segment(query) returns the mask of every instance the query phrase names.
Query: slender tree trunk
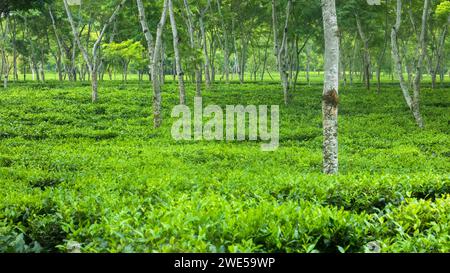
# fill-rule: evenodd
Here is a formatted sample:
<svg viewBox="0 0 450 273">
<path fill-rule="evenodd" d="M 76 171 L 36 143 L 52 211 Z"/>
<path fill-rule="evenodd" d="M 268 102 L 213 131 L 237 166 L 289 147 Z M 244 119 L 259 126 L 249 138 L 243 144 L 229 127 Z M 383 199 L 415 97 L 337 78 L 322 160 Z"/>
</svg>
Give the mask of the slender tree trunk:
<svg viewBox="0 0 450 273">
<path fill-rule="evenodd" d="M 287 6 L 286 9 L 286 19 L 283 34 L 282 44 L 281 45 L 279 54 L 280 64 L 280 73 L 282 81 L 283 88 L 284 100 L 285 105 L 287 105 L 289 100 L 289 85 L 288 72 L 290 68 L 289 69 L 288 54 L 288 39 L 287 41 L 289 19 L 291 11 L 292 4 L 292 0 L 288 0 Z"/>
<path fill-rule="evenodd" d="M 74 38 L 80 50 L 88 68 L 91 77 L 92 97 L 92 101 L 96 102 L 98 98 L 98 81 L 97 77 L 98 61 L 98 52 L 101 42 L 106 31 L 108 27 L 115 19 L 115 18 L 122 8 L 127 0 L 122 0 L 118 6 L 117 6 L 112 14 L 104 25 L 95 42 L 92 49 L 92 60 L 89 56 L 85 48 L 81 42 L 80 38 L 73 19 L 67 0 L 63 0 L 65 9 L 68 16 L 68 19 L 71 26 Z"/>
<path fill-rule="evenodd" d="M 169 13 L 172 30 L 173 38 L 173 43 L 174 51 L 176 66 L 176 73 L 178 77 L 179 91 L 179 96 L 180 104 L 185 104 L 186 102 L 185 88 L 184 81 L 184 77 L 183 79 L 184 74 L 182 70 L 181 60 L 179 51 L 178 46 L 179 40 L 177 28 L 173 9 L 173 5 L 172 0 L 168 0 L 169 6 Z"/>
<path fill-rule="evenodd" d="M 161 41 L 160 54 L 160 60 L 159 64 L 160 70 L 159 68 L 160 76 L 159 74 L 160 80 L 160 84 L 163 86 L 165 83 L 165 45 L 163 40 Z"/>
<path fill-rule="evenodd" d="M 229 57 L 230 57 L 228 41 L 228 32 L 225 26 L 223 15 L 221 11 L 221 7 L 220 0 L 216 0 L 217 4 L 219 16 L 221 20 L 221 24 L 224 37 L 223 49 L 224 55 L 224 71 L 226 79 L 226 82 L 228 85 L 229 81 Z"/>
<path fill-rule="evenodd" d="M 325 63 L 324 74 L 324 83 L 322 109 L 323 113 L 323 171 L 327 174 L 336 174 L 338 171 L 338 140 L 337 136 L 338 122 L 338 107 L 339 99 L 338 95 L 339 77 L 339 32 L 337 22 L 335 4 L 335 0 L 321 0 L 322 4 L 322 9 L 324 29 L 325 47 L 325 55 L 324 59 Z"/>
<path fill-rule="evenodd" d="M 152 72 L 152 65 L 154 53 L 153 54 L 154 47 L 153 42 L 153 38 L 151 34 L 147 23 L 144 6 L 143 5 L 142 0 L 136 0 L 137 2 L 138 10 L 139 14 L 139 18 L 141 25 L 147 44 L 147 49 L 148 65 L 149 73 L 151 76 Z"/>
<path fill-rule="evenodd" d="M 270 35 L 267 40 L 266 45 L 264 51 L 264 56 L 262 68 L 261 77 L 261 82 L 265 81 L 264 80 L 264 77 L 266 69 L 268 56 L 268 51 L 270 39 Z"/>
<path fill-rule="evenodd" d="M 7 60 L 6 51 L 2 49 L 2 60 L 3 78 L 3 88 L 5 88 L 5 90 L 8 86 L 8 77 L 9 77 L 8 73 L 9 69 L 9 65 Z"/>
<path fill-rule="evenodd" d="M 358 40 L 355 38 L 357 37 L 356 34 L 354 40 L 353 53 L 350 61 L 349 68 L 350 86 L 354 85 L 353 84 L 353 77 L 355 73 L 356 75 L 355 66 L 356 66 L 355 61 L 356 63 L 357 49 L 358 48 L 357 46 Z"/>
<path fill-rule="evenodd" d="M 278 33 L 277 28 L 278 26 L 276 12 L 276 1 L 274 0 L 272 0 L 272 24 L 273 30 L 274 48 L 274 52 L 273 52 L 276 58 L 277 65 L 277 69 L 279 69 L 279 61 L 278 57 L 279 51 Z"/>
<path fill-rule="evenodd" d="M 436 78 L 436 74 L 439 73 L 440 77 L 441 85 L 443 81 L 443 75 L 442 71 L 445 64 L 443 60 L 445 55 L 444 53 L 445 47 L 445 42 L 447 35 L 448 31 L 448 27 L 450 24 L 450 14 L 443 28 L 442 34 L 441 34 L 437 48 L 436 64 L 433 71 L 432 75 L 433 81 L 432 79 L 433 85 L 433 89 L 435 86 Z"/>
<path fill-rule="evenodd" d="M 357 25 L 358 32 L 363 43 L 364 48 L 363 55 L 363 65 L 364 79 L 366 86 L 367 90 L 370 90 L 370 73 L 371 75 L 370 69 L 371 66 L 370 61 L 371 63 L 369 44 L 368 42 L 369 40 L 366 36 L 362 28 L 361 22 L 358 14 L 355 14 Z"/>
<path fill-rule="evenodd" d="M 418 126 L 421 128 L 424 126 L 422 118 L 419 107 L 420 101 L 419 97 L 420 93 L 420 89 L 421 69 L 426 52 L 426 23 L 428 19 L 429 0 L 425 0 L 423 13 L 422 20 L 422 29 L 418 45 L 420 53 L 419 57 L 417 61 L 416 69 L 416 73 L 413 84 L 414 93 L 413 94 L 413 98 L 411 98 L 408 85 L 404 81 L 402 70 L 403 72 L 401 59 L 399 54 L 397 41 L 398 37 L 398 32 L 400 28 L 401 24 L 402 0 L 397 0 L 396 19 L 396 23 L 393 28 L 391 33 L 392 53 L 396 67 L 397 73 L 400 81 L 400 85 L 406 102 L 408 106 L 411 110 Z"/>
<path fill-rule="evenodd" d="M 77 49 L 76 43 L 77 43 L 75 38 L 74 37 L 72 46 L 71 67 L 71 72 L 73 81 L 77 82 L 77 75 L 76 58 L 76 47 Z"/>
<path fill-rule="evenodd" d="M 184 0 L 184 4 L 187 16 L 187 24 L 190 41 L 190 46 L 193 51 L 194 51 L 196 47 L 195 42 L 193 24 L 193 16 L 188 3 L 187 0 Z M 194 64 L 194 69 L 196 88 L 196 95 L 197 97 L 201 97 L 201 84 L 202 78 L 199 66 L 197 59 L 193 60 Z"/>
<path fill-rule="evenodd" d="M 377 93 L 381 93 L 381 70 L 385 56 L 388 40 L 389 36 L 388 29 L 389 6 L 389 5 L 386 4 L 385 17 L 385 32 L 383 44 L 383 47 L 380 54 L 378 59 L 376 75 L 377 77 Z"/>
<path fill-rule="evenodd" d="M 403 67 L 401 58 L 399 52 L 397 40 L 398 36 L 397 34 L 400 28 L 401 24 L 402 2 L 401 0 L 397 0 L 396 17 L 396 23 L 392 29 L 391 33 L 392 55 L 394 61 L 400 84 L 401 89 L 406 102 L 409 108 L 412 110 L 412 101 L 411 97 L 409 93 L 408 86 L 405 81 L 403 75 Z"/>
<path fill-rule="evenodd" d="M 51 9 L 50 7 L 48 8 L 50 17 L 52 22 L 52 26 L 55 36 L 57 42 L 58 50 L 57 54 L 55 54 L 56 56 L 56 62 L 58 73 L 59 82 L 63 80 L 62 69 L 62 59 L 63 53 L 62 44 L 56 27 L 56 23 Z"/>
<path fill-rule="evenodd" d="M 44 49 L 43 51 L 44 46 L 41 46 L 41 56 L 40 56 L 41 58 L 39 67 L 41 75 L 41 78 L 42 82 L 45 82 L 45 66 L 44 68 L 45 63 L 44 54 Z"/>
<path fill-rule="evenodd" d="M 210 86 L 211 84 L 210 73 L 210 62 L 208 54 L 207 43 L 207 42 L 204 23 L 203 18 L 203 13 L 202 13 L 199 18 L 200 29 L 201 33 L 203 50 L 205 61 L 204 65 L 205 71 L 205 81 L 207 86 Z"/>
<path fill-rule="evenodd" d="M 247 56 L 247 52 L 248 42 L 246 37 L 244 36 L 243 35 L 241 43 L 242 41 L 241 56 L 239 66 L 239 79 L 241 84 L 243 84 L 245 80 L 245 73 Z"/>
<path fill-rule="evenodd" d="M 306 50 L 306 80 L 309 87 L 310 85 L 310 64 L 311 60 L 310 51 L 310 45 L 307 45 Z"/>
<path fill-rule="evenodd" d="M 298 80 L 299 73 L 300 71 L 299 67 L 300 63 L 300 56 L 301 50 L 299 50 L 298 39 L 298 35 L 297 38 L 295 40 L 295 47 L 293 50 L 292 56 L 294 64 L 295 74 L 293 81 L 293 87 L 295 93 Z M 292 68 L 291 70 L 291 77 L 292 75 Z"/>
<path fill-rule="evenodd" d="M 13 80 L 15 83 L 18 79 L 17 64 L 17 54 L 16 43 L 17 27 L 17 23 L 15 18 L 13 21 L 12 44 L 13 48 Z"/>
<path fill-rule="evenodd" d="M 3 87 L 6 89 L 8 86 L 8 81 L 10 68 L 6 49 L 5 47 L 1 47 L 2 57 L 2 70 L 0 73 L 3 73 Z M 10 41 L 8 37 L 9 33 L 9 18 L 10 17 L 6 16 L 5 25 L 5 29 L 3 30 L 3 28 L 0 24 L 0 27 L 3 31 L 2 35 L 2 40 L 3 40 L 5 44 Z"/>
<path fill-rule="evenodd" d="M 210 52 L 210 58 L 211 76 L 211 82 L 213 83 L 215 82 L 216 74 L 215 64 L 217 48 L 217 40 L 216 40 L 214 31 L 211 32 Z"/>
<path fill-rule="evenodd" d="M 93 68 L 91 74 L 91 83 L 93 92 L 92 93 L 92 100 L 93 102 L 97 101 L 98 97 L 97 88 L 98 90 L 98 81 L 97 72 L 97 68 Z"/>
<path fill-rule="evenodd" d="M 161 17 L 160 21 L 158 24 L 155 43 L 155 46 L 152 65 L 153 65 L 152 72 L 153 96 L 153 117 L 154 127 L 156 128 L 160 127 L 162 123 L 161 108 L 161 94 L 160 71 L 161 67 L 160 65 L 162 42 L 162 35 L 164 26 L 166 21 L 168 5 L 168 0 L 164 0 L 164 6 Z"/>
<path fill-rule="evenodd" d="M 292 0 L 288 0 L 286 8 L 286 17 L 281 45 L 282 46 L 278 47 L 278 43 L 277 24 L 276 16 L 275 1 L 273 0 L 272 3 L 272 11 L 273 27 L 275 48 L 274 50 L 277 56 L 277 63 L 279 71 L 283 89 L 284 102 L 287 106 L 289 97 L 288 62 L 288 44 L 287 40 L 289 17 L 291 12 Z"/>
<path fill-rule="evenodd" d="M 422 70 L 423 62 L 427 52 L 427 25 L 429 14 L 430 0 L 425 0 L 424 5 L 422 19 L 422 23 L 419 43 L 418 48 L 419 55 L 416 67 L 416 71 L 414 80 L 413 85 L 413 108 L 415 111 L 414 115 L 416 118 L 417 123 L 420 128 L 424 128 L 424 123 L 420 111 L 420 85 L 422 74 Z"/>
</svg>

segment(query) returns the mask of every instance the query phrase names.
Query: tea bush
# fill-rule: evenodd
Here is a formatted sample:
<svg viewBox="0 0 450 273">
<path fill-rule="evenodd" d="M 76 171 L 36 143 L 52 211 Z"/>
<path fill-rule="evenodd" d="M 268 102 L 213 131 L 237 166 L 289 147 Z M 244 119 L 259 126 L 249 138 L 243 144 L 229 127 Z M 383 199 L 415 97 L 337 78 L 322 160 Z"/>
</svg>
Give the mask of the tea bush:
<svg viewBox="0 0 450 273">
<path fill-rule="evenodd" d="M 421 130 L 416 127 L 397 85 L 384 84 L 381 94 L 368 92 L 358 85 L 342 88 L 339 123 L 340 171 L 338 176 L 322 175 L 321 85 L 299 87 L 290 105 L 284 106 L 279 83 L 216 84 L 204 92 L 203 105 L 252 104 L 281 105 L 280 148 L 273 152 L 261 152 L 260 142 L 176 141 L 170 136 L 172 106 L 177 104 L 177 86 L 169 82 L 163 87 L 164 125 L 159 130 L 152 127 L 151 104 L 151 90 L 148 83 L 132 82 L 126 85 L 110 82 L 101 83 L 99 103 L 90 103 L 89 85 L 77 83 L 59 83 L 55 81 L 46 85 L 17 83 L 0 93 L 0 252 L 67 252 L 73 243 L 80 243 L 82 252 L 391 252 L 449 252 L 450 184 L 449 89 L 423 89 L 422 108 L 426 128 Z M 193 106 L 194 86 L 188 85 L 188 105 Z"/>
</svg>

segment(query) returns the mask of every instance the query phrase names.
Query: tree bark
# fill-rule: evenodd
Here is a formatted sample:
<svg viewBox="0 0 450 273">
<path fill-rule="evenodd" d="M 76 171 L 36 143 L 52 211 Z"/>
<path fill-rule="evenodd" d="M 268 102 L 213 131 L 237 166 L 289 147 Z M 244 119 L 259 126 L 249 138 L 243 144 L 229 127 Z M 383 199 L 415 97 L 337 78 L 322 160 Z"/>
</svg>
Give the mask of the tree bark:
<svg viewBox="0 0 450 273">
<path fill-rule="evenodd" d="M 1 73 L 3 73 L 3 87 L 6 89 L 8 86 L 8 81 L 10 68 L 6 49 L 6 43 L 8 42 L 9 26 L 9 17 L 5 16 L 5 27 L 4 31 L 2 25 L 0 25 L 2 32 L 3 30 L 2 36 L 3 44 L 0 49 L 2 54 L 2 69 Z"/>
<path fill-rule="evenodd" d="M 210 62 L 208 54 L 207 43 L 206 35 L 205 30 L 204 22 L 203 17 L 204 17 L 204 13 L 202 12 L 200 15 L 199 19 L 200 31 L 201 31 L 202 43 L 203 50 L 205 61 L 204 65 L 205 71 L 205 81 L 207 86 L 210 86 L 211 84 L 210 71 Z"/>
<path fill-rule="evenodd" d="M 444 26 L 441 34 L 437 48 L 436 64 L 432 72 L 432 88 L 435 88 L 436 84 L 436 79 L 437 73 L 440 73 L 441 82 L 442 84 L 442 78 L 443 73 L 441 73 L 443 67 L 444 61 L 443 63 L 445 45 L 445 41 L 447 36 L 448 31 L 448 27 L 450 24 L 450 16 L 449 14 L 447 21 Z"/>
<path fill-rule="evenodd" d="M 428 16 L 429 0 L 425 0 L 423 13 L 422 20 L 422 29 L 420 37 L 418 46 L 421 52 L 416 65 L 416 73 L 413 84 L 414 93 L 414 97 L 412 99 L 409 90 L 409 88 L 404 79 L 403 74 L 403 67 L 401 59 L 399 54 L 397 41 L 398 37 L 398 32 L 400 28 L 401 24 L 402 0 L 397 0 L 396 17 L 396 22 L 391 32 L 392 54 L 395 63 L 396 69 L 399 79 L 404 98 L 414 117 L 418 126 L 421 128 L 424 126 L 422 118 L 419 107 L 420 99 L 419 101 L 420 90 L 421 68 L 426 51 L 425 43 L 426 29 L 426 23 Z"/>
<path fill-rule="evenodd" d="M 392 56 L 394 60 L 396 71 L 398 75 L 399 80 L 401 89 L 406 102 L 409 108 L 412 110 L 412 101 L 411 97 L 409 93 L 408 86 L 405 81 L 403 75 L 403 67 L 401 58 L 399 52 L 397 40 L 398 38 L 398 32 L 400 28 L 401 24 L 401 16 L 402 2 L 401 0 L 397 0 L 396 17 L 396 22 L 391 32 L 391 40 Z"/>
<path fill-rule="evenodd" d="M 81 42 L 80 38 L 73 19 L 67 0 L 63 0 L 65 9 L 68 17 L 69 22 L 71 26 L 74 37 L 85 61 L 91 76 L 92 98 L 92 102 L 96 102 L 98 99 L 98 81 L 97 77 L 98 61 L 98 52 L 101 42 L 106 31 L 109 25 L 113 22 L 115 18 L 122 8 L 127 0 L 121 0 L 121 1 L 107 21 L 103 26 L 101 31 L 98 37 L 93 46 L 92 51 L 92 60 L 89 56 L 85 48 Z"/>
<path fill-rule="evenodd" d="M 363 65 L 364 79 L 366 86 L 367 90 L 370 90 L 370 68 L 371 66 L 370 62 L 371 62 L 369 45 L 368 42 L 369 41 L 364 32 L 362 28 L 361 22 L 358 14 L 355 14 L 357 25 L 358 32 L 363 43 L 364 48 L 363 55 L 363 61 L 364 61 Z"/>
<path fill-rule="evenodd" d="M 173 39 L 173 43 L 174 51 L 176 66 L 176 72 L 178 77 L 179 91 L 179 96 L 180 104 L 184 105 L 185 103 L 186 105 L 186 96 L 185 92 L 184 77 L 183 79 L 184 74 L 182 68 L 180 55 L 179 50 L 179 44 L 178 46 L 179 40 L 178 33 L 173 8 L 173 4 L 172 0 L 168 0 L 169 6 L 169 15 L 172 29 Z"/>
<path fill-rule="evenodd" d="M 310 45 L 307 45 L 306 50 L 306 80 L 309 87 L 310 85 L 310 72 L 311 52 Z"/>
<path fill-rule="evenodd" d="M 423 62 L 427 52 L 427 25 L 429 14 L 430 0 L 425 0 L 424 5 L 422 17 L 422 23 L 420 37 L 418 47 L 419 57 L 416 66 L 416 71 L 414 80 L 413 85 L 413 103 L 414 115 L 416 119 L 417 123 L 420 128 L 424 128 L 424 123 L 421 115 L 420 108 L 420 85 L 422 74 L 422 70 Z"/>
<path fill-rule="evenodd" d="M 335 0 L 321 0 L 322 4 L 322 12 L 324 29 L 325 47 L 325 55 L 324 59 L 325 63 L 324 72 L 324 84 L 322 104 L 323 120 L 323 171 L 327 174 L 336 174 L 338 170 L 338 107 L 339 99 L 338 95 L 339 77 L 339 33 L 336 15 Z"/>
<path fill-rule="evenodd" d="M 153 120 L 155 128 L 159 128 L 162 123 L 161 108 L 161 86 L 160 71 L 161 67 L 160 66 L 162 42 L 162 35 L 163 29 L 165 25 L 167 14 L 168 4 L 168 0 L 165 0 L 160 22 L 158 23 L 155 43 L 155 47 L 153 56 L 152 69 L 152 74 L 153 96 Z"/>
<path fill-rule="evenodd" d="M 59 81 L 62 81 L 63 80 L 62 69 L 62 63 L 63 49 L 61 41 L 56 27 L 56 23 L 52 12 L 51 7 L 48 8 L 50 17 L 52 22 L 52 26 L 55 36 L 57 42 L 58 50 L 57 54 L 55 54 L 56 56 L 56 63 L 58 71 L 58 75 Z"/>
<path fill-rule="evenodd" d="M 150 32 L 146 19 L 145 10 L 143 5 L 142 0 L 136 0 L 137 2 L 140 23 L 147 43 L 147 52 L 148 64 L 149 74 L 152 75 L 152 67 L 153 57 L 154 51 L 153 53 L 154 47 L 153 42 L 153 38 Z"/>
<path fill-rule="evenodd" d="M 244 34 L 241 40 L 242 45 L 241 46 L 241 55 L 239 65 L 239 79 L 241 84 L 243 84 L 245 80 L 245 73 L 247 57 L 247 51 L 248 43 L 247 39 Z"/>
<path fill-rule="evenodd" d="M 268 56 L 268 51 L 270 39 L 270 35 L 267 40 L 267 41 L 264 51 L 264 56 L 262 68 L 261 77 L 261 82 L 263 82 L 264 81 L 264 77 L 266 69 Z"/>
<path fill-rule="evenodd" d="M 289 88 L 288 69 L 289 71 L 288 64 L 288 44 L 287 39 L 289 18 L 290 16 L 292 4 L 292 0 L 288 0 L 286 8 L 286 18 L 283 31 L 283 36 L 281 46 L 278 47 L 277 26 L 275 4 L 274 0 L 272 2 L 272 9 L 273 29 L 274 35 L 275 51 L 277 59 L 278 68 L 281 80 L 283 91 L 284 102 L 287 106 L 289 98 Z"/>
<path fill-rule="evenodd" d="M 195 43 L 193 24 L 193 16 L 188 3 L 187 0 L 184 0 L 184 4 L 186 12 L 188 32 L 190 40 L 190 46 L 193 51 L 194 51 L 196 46 Z M 196 94 L 197 98 L 202 96 L 201 91 L 201 86 L 202 78 L 199 66 L 197 60 L 194 60 L 194 70 L 195 78 L 194 80 L 196 84 Z"/>
<path fill-rule="evenodd" d="M 17 23 L 16 19 L 13 19 L 13 26 L 12 37 L 13 55 L 13 80 L 15 83 L 18 79 L 17 64 L 17 54 L 16 43 L 17 27 Z"/>
<path fill-rule="evenodd" d="M 389 37 L 388 28 L 389 5 L 386 5 L 385 16 L 385 34 L 384 36 L 383 47 L 378 57 L 377 69 L 376 73 L 377 79 L 377 93 L 381 93 L 381 70 L 382 66 L 385 56 L 388 40 Z"/>
<path fill-rule="evenodd" d="M 224 37 L 223 47 L 224 55 L 224 69 L 227 85 L 229 82 L 229 60 L 230 52 L 229 54 L 228 36 L 228 32 L 225 26 L 223 15 L 221 9 L 221 7 L 220 0 L 217 0 L 217 5 L 219 16 L 221 20 L 221 24 Z"/>
</svg>

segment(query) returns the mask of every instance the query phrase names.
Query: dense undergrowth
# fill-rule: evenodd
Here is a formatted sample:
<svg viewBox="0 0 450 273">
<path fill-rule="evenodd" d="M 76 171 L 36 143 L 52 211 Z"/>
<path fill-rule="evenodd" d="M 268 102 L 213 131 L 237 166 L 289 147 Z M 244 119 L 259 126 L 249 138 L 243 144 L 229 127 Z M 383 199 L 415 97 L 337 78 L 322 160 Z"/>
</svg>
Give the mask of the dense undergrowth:
<svg viewBox="0 0 450 273">
<path fill-rule="evenodd" d="M 450 246 L 450 99 L 448 87 L 434 90 L 424 87 L 422 93 L 422 110 L 426 126 L 423 130 L 417 128 L 396 84 L 385 83 L 380 94 L 368 92 L 358 85 L 341 89 L 339 126 L 340 172 L 338 176 L 321 175 L 321 85 L 301 86 L 296 92 L 290 105 L 283 106 L 279 83 L 218 84 L 204 91 L 204 104 L 268 104 L 279 104 L 281 109 L 280 148 L 273 152 L 262 152 L 258 142 L 178 142 L 172 139 L 170 110 L 178 102 L 176 85 L 168 83 L 164 88 L 164 126 L 158 130 L 152 128 L 150 84 L 107 82 L 101 84 L 99 103 L 91 104 L 89 84 L 71 83 L 60 84 L 55 81 L 44 84 L 16 84 L 0 93 L 0 252 L 66 252 L 79 243 L 82 252 L 383 252 L 450 252 Z M 188 104 L 193 105 L 193 86 L 189 86 Z"/>
</svg>

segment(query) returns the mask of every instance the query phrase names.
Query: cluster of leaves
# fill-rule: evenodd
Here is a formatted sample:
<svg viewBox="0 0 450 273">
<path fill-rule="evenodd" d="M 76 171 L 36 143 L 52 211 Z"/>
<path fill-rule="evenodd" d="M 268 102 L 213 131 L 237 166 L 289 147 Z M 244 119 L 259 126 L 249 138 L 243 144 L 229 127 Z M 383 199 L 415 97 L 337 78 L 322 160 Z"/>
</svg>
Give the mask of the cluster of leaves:
<svg viewBox="0 0 450 273">
<path fill-rule="evenodd" d="M 119 64 L 123 66 L 131 63 L 140 68 L 144 67 L 147 63 L 145 58 L 145 53 L 144 48 L 140 42 L 136 42 L 132 40 L 127 40 L 120 43 L 111 42 L 103 45 L 104 52 L 104 57 L 115 64 Z"/>
<path fill-rule="evenodd" d="M 450 14 L 450 1 L 446 0 L 444 1 L 443 1 L 437 5 L 435 13 L 437 18 L 443 18 L 445 21 Z"/>
</svg>

